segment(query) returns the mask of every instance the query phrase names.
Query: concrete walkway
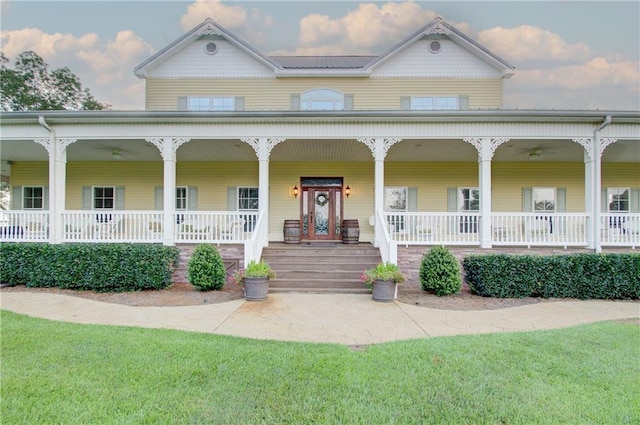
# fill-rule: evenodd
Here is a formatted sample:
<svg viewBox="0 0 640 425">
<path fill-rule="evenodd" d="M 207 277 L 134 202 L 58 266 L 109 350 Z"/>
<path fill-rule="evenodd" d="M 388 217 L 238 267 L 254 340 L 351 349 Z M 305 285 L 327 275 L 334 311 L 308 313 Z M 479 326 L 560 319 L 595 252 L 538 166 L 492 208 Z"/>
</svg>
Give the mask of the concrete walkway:
<svg viewBox="0 0 640 425">
<path fill-rule="evenodd" d="M 249 302 L 238 300 L 219 304 L 173 307 L 135 307 L 89 300 L 77 297 L 53 294 L 22 292 L 5 292 L 0 295 L 0 307 L 6 310 L 40 318 L 77 323 L 176 329 L 180 330 L 274 340 L 335 343 L 349 345 L 360 345 L 426 337 L 539 330 L 568 327 L 581 324 L 607 320 L 632 319 L 640 322 L 640 302 L 589 301 L 568 301 L 548 302 L 495 310 L 468 311 L 439 310 L 398 303 L 380 303 L 372 301 L 370 295 L 271 293 L 265 302 Z"/>
</svg>

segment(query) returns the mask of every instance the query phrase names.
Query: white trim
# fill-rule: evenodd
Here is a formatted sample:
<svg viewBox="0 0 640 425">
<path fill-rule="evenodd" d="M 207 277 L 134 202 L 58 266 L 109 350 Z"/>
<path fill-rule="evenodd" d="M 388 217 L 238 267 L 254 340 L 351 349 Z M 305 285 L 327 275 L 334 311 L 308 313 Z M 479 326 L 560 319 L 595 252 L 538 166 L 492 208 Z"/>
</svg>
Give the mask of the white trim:
<svg viewBox="0 0 640 425">
<path fill-rule="evenodd" d="M 44 206 L 45 204 L 45 186 L 37 185 L 31 185 L 27 186 L 22 186 L 22 210 L 37 211 L 41 210 L 45 210 Z M 26 197 L 25 193 L 26 189 L 36 189 L 34 188 L 38 188 L 42 190 L 41 203 L 42 201 L 42 207 L 38 208 L 27 208 L 26 205 Z M 33 197 L 30 199 L 38 199 L 34 197 Z"/>
</svg>

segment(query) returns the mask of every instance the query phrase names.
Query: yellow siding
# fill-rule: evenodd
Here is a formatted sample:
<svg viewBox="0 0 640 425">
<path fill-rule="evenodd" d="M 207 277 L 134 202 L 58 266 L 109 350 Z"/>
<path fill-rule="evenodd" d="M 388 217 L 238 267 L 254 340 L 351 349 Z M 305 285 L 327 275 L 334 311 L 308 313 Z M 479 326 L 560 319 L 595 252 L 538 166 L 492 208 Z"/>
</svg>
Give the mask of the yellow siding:
<svg viewBox="0 0 640 425">
<path fill-rule="evenodd" d="M 457 79 L 433 78 L 296 78 L 262 79 L 195 79 L 146 79 L 146 110 L 176 110 L 178 96 L 241 96 L 245 98 L 245 110 L 290 110 L 290 94 L 298 93 L 317 88 L 332 88 L 354 96 L 354 109 L 363 110 L 400 110 L 400 97 L 416 95 L 433 95 L 450 96 L 465 95 L 469 96 L 469 109 L 502 107 L 503 87 L 501 78 L 461 78 Z"/>
<path fill-rule="evenodd" d="M 270 167 L 270 240 L 283 240 L 282 227 L 285 220 L 300 217 L 300 195 L 296 200 L 291 193 L 293 186 L 300 186 L 300 177 L 343 177 L 345 186 L 350 185 L 353 194 L 344 203 L 344 218 L 360 220 L 361 240 L 369 241 L 373 238 L 372 229 L 368 224 L 374 206 L 374 162 L 338 163 L 307 163 L 271 162 Z M 509 163 L 497 162 L 492 164 L 492 210 L 498 212 L 518 212 L 522 210 L 521 197 L 523 187 L 563 187 L 567 189 L 567 212 L 584 212 L 584 163 L 533 163 L 529 162 Z M 154 210 L 154 187 L 163 185 L 163 164 L 159 162 L 72 162 L 67 164 L 67 209 L 77 210 L 82 208 L 82 186 L 125 186 L 125 207 L 129 210 Z M 447 187 L 478 187 L 478 164 L 474 162 L 462 163 L 389 163 L 385 165 L 385 186 L 399 186 L 416 187 L 418 192 L 418 210 L 428 212 L 447 212 Z M 198 186 L 198 210 L 227 210 L 227 188 L 231 186 L 258 186 L 258 163 L 254 162 L 178 163 L 176 172 L 177 186 Z M 640 167 L 632 163 L 604 163 L 602 173 L 602 187 L 640 187 Z M 12 166 L 11 185 L 48 185 L 48 164 L 44 162 L 17 162 Z"/>
</svg>

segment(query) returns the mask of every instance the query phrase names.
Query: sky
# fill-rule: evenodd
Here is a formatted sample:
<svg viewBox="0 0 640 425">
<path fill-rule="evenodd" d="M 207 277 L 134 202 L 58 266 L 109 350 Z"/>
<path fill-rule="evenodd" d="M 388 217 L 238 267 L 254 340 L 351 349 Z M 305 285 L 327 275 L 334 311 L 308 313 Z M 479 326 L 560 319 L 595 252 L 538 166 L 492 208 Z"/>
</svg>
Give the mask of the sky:
<svg viewBox="0 0 640 425">
<path fill-rule="evenodd" d="M 132 69 L 209 17 L 268 55 L 379 54 L 439 16 L 515 67 L 515 75 L 505 82 L 504 109 L 559 109 L 640 110 L 640 0 L 626 1 L 389 1 L 385 2 L 319 1 L 216 1 L 212 0 L 190 1 L 56 1 L 0 0 L 0 50 L 12 61 L 23 51 L 32 50 L 41 55 L 51 70 L 67 66 L 99 101 L 110 104 L 114 110 L 144 110 L 144 81 L 134 76 Z"/>
</svg>

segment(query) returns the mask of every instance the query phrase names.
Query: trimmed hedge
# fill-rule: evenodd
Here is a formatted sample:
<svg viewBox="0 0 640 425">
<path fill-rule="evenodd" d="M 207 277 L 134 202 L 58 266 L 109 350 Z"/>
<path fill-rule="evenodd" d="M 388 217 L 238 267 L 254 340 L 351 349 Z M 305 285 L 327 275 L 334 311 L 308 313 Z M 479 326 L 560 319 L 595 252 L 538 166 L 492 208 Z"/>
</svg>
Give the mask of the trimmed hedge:
<svg viewBox="0 0 640 425">
<path fill-rule="evenodd" d="M 171 279 L 179 260 L 179 252 L 177 248 L 151 244 L 81 244 L 3 243 L 0 252 L 0 278 L 2 282 L 15 285 L 24 284 L 28 287 L 57 287 L 61 288 L 91 290 L 101 292 L 116 292 L 167 288 L 171 283 Z"/>
<path fill-rule="evenodd" d="M 605 299 L 640 299 L 640 254 L 579 254 L 544 256 L 514 255 L 479 255 L 466 257 L 463 262 L 467 282 L 474 293 L 482 296 L 504 298 L 541 297 L 550 298 Z"/>
</svg>

